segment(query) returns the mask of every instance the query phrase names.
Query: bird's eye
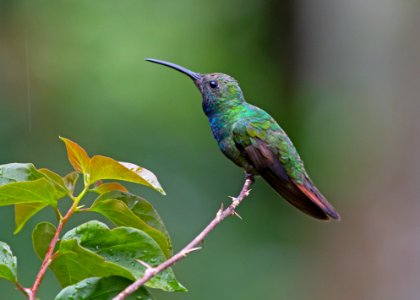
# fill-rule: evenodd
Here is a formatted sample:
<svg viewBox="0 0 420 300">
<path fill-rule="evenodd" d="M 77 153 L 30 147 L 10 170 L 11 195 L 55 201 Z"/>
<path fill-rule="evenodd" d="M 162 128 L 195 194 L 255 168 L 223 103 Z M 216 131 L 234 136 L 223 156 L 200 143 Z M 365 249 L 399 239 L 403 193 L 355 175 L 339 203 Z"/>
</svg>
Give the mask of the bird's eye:
<svg viewBox="0 0 420 300">
<path fill-rule="evenodd" d="M 210 87 L 213 88 L 217 88 L 218 86 L 218 85 L 217 81 L 212 80 L 212 81 L 209 82 Z"/>
</svg>

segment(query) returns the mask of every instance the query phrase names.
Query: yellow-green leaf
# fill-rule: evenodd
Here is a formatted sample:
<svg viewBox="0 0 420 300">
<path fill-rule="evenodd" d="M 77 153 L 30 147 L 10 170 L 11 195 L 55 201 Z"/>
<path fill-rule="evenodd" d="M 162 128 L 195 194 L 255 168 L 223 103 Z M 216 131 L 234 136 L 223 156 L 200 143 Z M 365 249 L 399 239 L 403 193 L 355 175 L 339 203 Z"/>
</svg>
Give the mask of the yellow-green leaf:
<svg viewBox="0 0 420 300">
<path fill-rule="evenodd" d="M 23 204 L 16 204 L 15 207 L 15 229 L 14 234 L 16 234 L 20 232 L 28 220 L 38 212 L 47 206 L 49 205 L 45 203 L 25 203 Z"/>
<path fill-rule="evenodd" d="M 134 164 L 129 163 L 119 162 L 111 158 L 104 156 L 99 155 L 95 155 L 91 161 L 91 171 L 90 182 L 93 183 L 98 180 L 104 179 L 108 179 L 121 180 L 140 184 L 148 186 L 154 189 L 163 194 L 166 194 L 157 179 L 155 175 L 150 171 Z"/>
<path fill-rule="evenodd" d="M 62 177 L 56 173 L 50 170 L 45 168 L 40 168 L 42 169 L 38 169 L 38 171 L 45 175 L 48 178 L 52 181 L 57 191 L 57 199 L 61 199 L 63 197 L 67 195 L 68 191 L 65 185 L 64 181 Z"/>
<path fill-rule="evenodd" d="M 34 165 L 29 163 L 9 163 L 11 164 L 0 165 L 0 190 L 4 194 L 0 199 L 0 205 L 7 205 L 16 203 L 15 210 L 15 219 L 16 227 L 14 233 L 18 233 L 29 219 L 39 211 L 50 204 L 55 205 L 56 201 L 64 196 L 66 192 L 63 181 L 59 175 L 47 169 L 36 169 Z M 47 192 L 43 198 L 36 189 L 42 188 L 41 190 L 46 187 Z M 20 188 L 27 189 L 23 194 L 16 190 Z M 55 197 L 52 197 L 51 185 L 55 190 Z M 41 182 L 35 182 L 41 178 L 45 180 Z M 24 184 L 11 185 L 19 182 Z M 13 199 L 18 196 L 22 199 Z M 49 198 L 52 203 L 47 202 Z M 51 184 L 46 183 L 47 179 Z M 34 200 L 35 194 L 38 194 Z M 34 190 L 30 191 L 32 187 Z"/>
<path fill-rule="evenodd" d="M 75 170 L 80 173 L 86 174 L 90 173 L 89 172 L 90 159 L 87 153 L 81 146 L 74 142 L 68 139 L 61 137 L 60 138 L 65 144 L 67 151 L 69 161 Z"/>
<path fill-rule="evenodd" d="M 50 181 L 45 178 L 41 178 L 33 181 L 23 182 L 16 182 L 0 186 L 0 206 L 24 203 L 43 203 L 51 205 L 56 206 L 57 202 L 56 191 L 54 187 Z"/>
</svg>

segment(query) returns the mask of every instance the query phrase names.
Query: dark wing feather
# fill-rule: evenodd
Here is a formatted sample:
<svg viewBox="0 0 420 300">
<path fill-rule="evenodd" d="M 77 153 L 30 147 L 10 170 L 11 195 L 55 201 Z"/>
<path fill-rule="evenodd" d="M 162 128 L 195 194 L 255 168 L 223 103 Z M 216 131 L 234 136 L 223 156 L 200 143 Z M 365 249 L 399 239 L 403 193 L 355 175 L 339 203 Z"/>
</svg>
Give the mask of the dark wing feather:
<svg viewBox="0 0 420 300">
<path fill-rule="evenodd" d="M 307 175 L 302 162 L 296 150 L 284 131 L 280 127 L 267 113 L 262 110 L 255 107 L 251 107 L 250 114 L 236 123 L 232 130 L 232 134 L 235 145 L 241 154 L 270 185 L 284 198 L 291 204 L 305 213 L 313 217 L 327 221 L 330 217 L 334 219 L 339 219 L 339 215 L 317 189 Z"/>
<path fill-rule="evenodd" d="M 301 188 L 291 180 L 286 171 L 276 156 L 268 147 L 265 143 L 259 140 L 255 140 L 252 144 L 243 148 L 243 150 L 247 158 L 259 173 L 284 199 L 297 208 L 307 214 L 318 219 L 327 220 L 331 217 L 337 219 L 339 214 L 333 213 L 328 202 L 323 197 L 318 199 L 311 195 L 309 188 Z M 330 209 L 324 209 L 328 207 Z M 326 203 L 329 205 L 324 205 Z"/>
</svg>

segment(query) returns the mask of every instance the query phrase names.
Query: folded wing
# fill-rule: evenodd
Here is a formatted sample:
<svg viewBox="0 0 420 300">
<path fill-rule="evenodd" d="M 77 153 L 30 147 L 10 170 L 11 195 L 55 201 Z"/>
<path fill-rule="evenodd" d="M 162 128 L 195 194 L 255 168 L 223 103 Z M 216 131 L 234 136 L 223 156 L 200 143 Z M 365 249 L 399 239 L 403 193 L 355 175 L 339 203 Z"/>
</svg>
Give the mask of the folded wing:
<svg viewBox="0 0 420 300">
<path fill-rule="evenodd" d="M 275 190 L 286 200 L 295 207 L 307 214 L 317 219 L 326 220 L 330 218 L 339 219 L 339 214 L 318 190 L 309 178 L 304 169 L 303 164 L 289 139 L 277 124 L 279 132 L 273 131 L 273 128 L 264 128 L 255 123 L 245 122 L 243 121 L 235 126 L 232 133 L 234 138 L 235 143 L 238 149 L 254 167 L 258 172 L 270 185 Z M 286 143 L 286 147 L 282 147 L 282 143 Z M 287 143 L 290 143 L 290 147 L 287 147 Z"/>
</svg>

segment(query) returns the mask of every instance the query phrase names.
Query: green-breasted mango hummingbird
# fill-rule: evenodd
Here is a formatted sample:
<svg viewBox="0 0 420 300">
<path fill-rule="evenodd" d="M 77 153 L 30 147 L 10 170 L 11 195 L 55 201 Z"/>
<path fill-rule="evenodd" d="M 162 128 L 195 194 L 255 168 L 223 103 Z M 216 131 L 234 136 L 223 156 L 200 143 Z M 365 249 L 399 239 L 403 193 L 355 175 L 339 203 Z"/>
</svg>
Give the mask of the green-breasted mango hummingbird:
<svg viewBox="0 0 420 300">
<path fill-rule="evenodd" d="M 287 135 L 274 119 L 265 111 L 246 102 L 238 83 L 235 79 L 228 75 L 220 73 L 200 74 L 169 62 L 149 58 L 145 60 L 172 68 L 190 77 L 198 88 L 202 95 L 202 107 L 209 121 L 212 133 L 217 142 L 220 149 L 229 159 L 242 168 L 250 175 L 259 175 L 263 178 L 287 201 L 305 213 L 318 219 L 327 220 L 340 218 L 339 214 L 320 192 L 313 183 L 305 170 L 304 165 L 296 149 Z"/>
</svg>

